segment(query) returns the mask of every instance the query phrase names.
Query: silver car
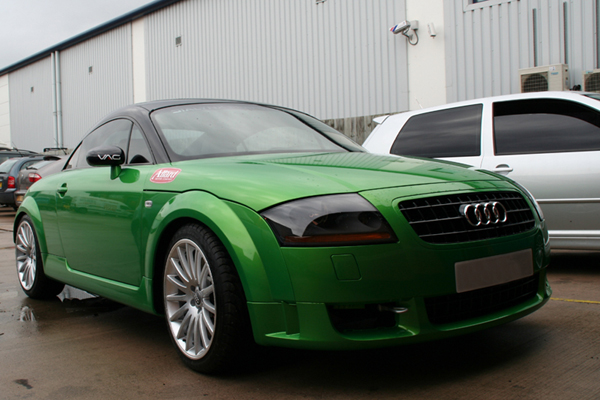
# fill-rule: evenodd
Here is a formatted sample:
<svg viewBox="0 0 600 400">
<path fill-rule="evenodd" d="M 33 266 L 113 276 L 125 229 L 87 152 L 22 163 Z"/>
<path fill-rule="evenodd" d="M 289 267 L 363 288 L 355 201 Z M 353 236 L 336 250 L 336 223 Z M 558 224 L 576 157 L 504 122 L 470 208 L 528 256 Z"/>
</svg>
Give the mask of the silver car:
<svg viewBox="0 0 600 400">
<path fill-rule="evenodd" d="M 545 215 L 550 234 L 550 245 L 554 249 L 600 250 L 600 94 L 579 92 L 537 92 L 484 98 L 377 118 L 379 124 L 363 144 L 369 151 L 376 153 L 436 158 L 467 164 L 507 176 L 526 187 L 538 201 Z"/>
</svg>

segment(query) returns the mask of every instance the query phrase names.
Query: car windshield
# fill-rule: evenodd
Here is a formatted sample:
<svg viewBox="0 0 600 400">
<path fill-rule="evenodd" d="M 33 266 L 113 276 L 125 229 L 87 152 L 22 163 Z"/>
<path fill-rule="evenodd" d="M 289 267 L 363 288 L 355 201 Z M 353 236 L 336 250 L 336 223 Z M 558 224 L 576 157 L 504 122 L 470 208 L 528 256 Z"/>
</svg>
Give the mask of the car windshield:
<svg viewBox="0 0 600 400">
<path fill-rule="evenodd" d="M 153 120 L 163 138 L 172 158 L 179 160 L 247 154 L 296 152 L 344 152 L 349 150 L 343 147 L 346 143 L 335 135 L 344 136 L 316 120 L 310 125 L 295 115 L 278 109 L 252 104 L 211 103 L 179 106 L 157 110 L 152 115 Z M 332 131 L 326 135 L 322 132 L 328 129 Z M 320 124 L 317 129 L 312 125 Z"/>
<path fill-rule="evenodd" d="M 18 160 L 19 159 L 9 159 L 0 164 L 0 173 L 9 173 L 9 172 L 12 167 Z"/>
</svg>

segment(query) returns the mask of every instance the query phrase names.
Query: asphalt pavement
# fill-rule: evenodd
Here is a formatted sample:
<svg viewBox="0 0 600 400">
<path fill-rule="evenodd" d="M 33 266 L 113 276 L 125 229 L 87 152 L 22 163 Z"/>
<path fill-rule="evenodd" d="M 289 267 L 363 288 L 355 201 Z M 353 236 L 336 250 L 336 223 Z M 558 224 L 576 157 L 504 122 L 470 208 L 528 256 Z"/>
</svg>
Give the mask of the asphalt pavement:
<svg viewBox="0 0 600 400">
<path fill-rule="evenodd" d="M 474 334 L 440 341 L 372 351 L 334 352 L 264 348 L 257 357 L 255 366 L 249 370 L 226 376 L 205 376 L 187 369 L 180 361 L 171 343 L 163 319 L 69 288 L 53 301 L 37 301 L 27 298 L 20 289 L 16 274 L 12 236 L 13 210 L 0 208 L 0 399 L 228 399 L 546 399 L 600 399 L 600 252 L 553 252 L 549 278 L 554 291 L 553 298 L 540 310 L 515 322 Z"/>
</svg>

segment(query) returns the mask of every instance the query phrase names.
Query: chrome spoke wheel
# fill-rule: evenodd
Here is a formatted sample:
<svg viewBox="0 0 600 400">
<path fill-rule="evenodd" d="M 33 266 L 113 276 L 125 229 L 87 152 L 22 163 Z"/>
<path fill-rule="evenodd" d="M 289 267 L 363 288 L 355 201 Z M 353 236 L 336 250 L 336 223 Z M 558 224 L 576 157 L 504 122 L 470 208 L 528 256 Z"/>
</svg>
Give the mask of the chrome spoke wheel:
<svg viewBox="0 0 600 400">
<path fill-rule="evenodd" d="M 37 253 L 36 242 L 33 229 L 28 221 L 24 220 L 18 227 L 15 246 L 18 276 L 21 286 L 26 290 L 31 290 L 35 282 L 37 267 Z"/>
<path fill-rule="evenodd" d="M 39 244 L 34 225 L 31 219 L 28 215 L 23 215 L 17 227 L 15 237 L 15 245 L 16 265 L 19 282 L 26 295 L 32 298 L 39 299 L 47 299 L 52 298 L 62 291 L 64 284 L 47 277 L 44 272 L 43 260 L 41 254 L 41 248 Z"/>
<path fill-rule="evenodd" d="M 166 318 L 174 340 L 181 351 L 189 358 L 194 360 L 201 359 L 209 350 L 214 339 L 217 309 L 212 272 L 206 257 L 199 246 L 194 241 L 187 239 L 181 239 L 172 246 L 166 261 L 164 280 L 164 297 Z"/>
</svg>

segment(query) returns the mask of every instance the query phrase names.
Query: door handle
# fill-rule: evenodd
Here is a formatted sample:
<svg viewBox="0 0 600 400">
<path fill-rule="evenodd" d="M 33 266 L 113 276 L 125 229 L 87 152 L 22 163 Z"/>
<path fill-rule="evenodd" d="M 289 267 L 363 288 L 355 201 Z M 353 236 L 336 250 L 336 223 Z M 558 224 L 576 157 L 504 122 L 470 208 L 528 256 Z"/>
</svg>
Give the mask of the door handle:
<svg viewBox="0 0 600 400">
<path fill-rule="evenodd" d="M 58 195 L 62 197 L 65 195 L 68 190 L 67 185 L 66 183 L 63 183 L 57 190 Z"/>
<path fill-rule="evenodd" d="M 497 165 L 492 171 L 493 172 L 501 174 L 504 173 L 509 174 L 507 173 L 513 172 L 513 168 L 506 164 L 499 164 L 501 165 Z"/>
</svg>

